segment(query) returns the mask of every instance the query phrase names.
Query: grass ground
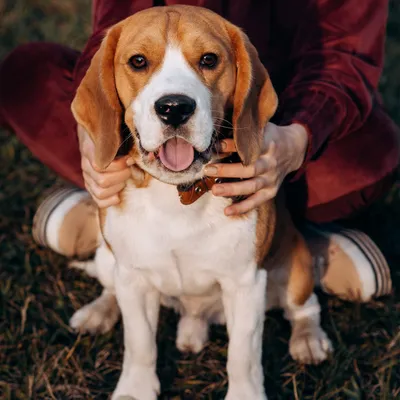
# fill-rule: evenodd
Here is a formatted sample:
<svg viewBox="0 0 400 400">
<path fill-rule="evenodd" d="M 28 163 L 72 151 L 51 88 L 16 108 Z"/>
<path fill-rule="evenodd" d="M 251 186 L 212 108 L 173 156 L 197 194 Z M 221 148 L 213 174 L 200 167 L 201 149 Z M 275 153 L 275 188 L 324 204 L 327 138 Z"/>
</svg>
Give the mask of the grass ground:
<svg viewBox="0 0 400 400">
<path fill-rule="evenodd" d="M 121 367 L 122 345 L 121 324 L 113 333 L 94 337 L 74 334 L 68 326 L 68 320 L 74 310 L 95 297 L 100 288 L 95 282 L 67 268 L 65 259 L 35 245 L 31 237 L 31 223 L 37 198 L 55 180 L 55 176 L 38 162 L 10 133 L 0 131 L 0 399 L 106 399 L 115 385 Z M 267 391 L 270 399 L 313 399 L 317 400 L 342 399 L 400 399 L 400 296 L 396 289 L 391 297 L 365 305 L 348 304 L 333 298 L 321 297 L 323 308 L 323 325 L 334 343 L 336 350 L 331 360 L 320 367 L 306 367 L 295 364 L 288 355 L 287 348 L 289 333 L 288 326 L 279 313 L 267 314 L 264 353 Z M 159 359 L 158 370 L 162 383 L 162 399 L 222 399 L 226 389 L 226 336 L 224 328 L 213 329 L 209 346 L 199 356 L 186 356 L 179 354 L 174 345 L 176 318 L 172 313 L 163 310 L 159 333 Z M 90 30 L 90 1 L 0 0 L 0 59 L 16 45 L 33 40 L 50 40 L 81 48 Z M 381 245 L 390 257 L 395 282 L 400 283 L 400 191 L 395 186 L 391 193 L 358 221 Z M 400 4 L 398 0 L 392 0 L 388 32 L 386 66 L 382 81 L 382 92 L 391 115 L 399 124 L 400 120 Z"/>
</svg>

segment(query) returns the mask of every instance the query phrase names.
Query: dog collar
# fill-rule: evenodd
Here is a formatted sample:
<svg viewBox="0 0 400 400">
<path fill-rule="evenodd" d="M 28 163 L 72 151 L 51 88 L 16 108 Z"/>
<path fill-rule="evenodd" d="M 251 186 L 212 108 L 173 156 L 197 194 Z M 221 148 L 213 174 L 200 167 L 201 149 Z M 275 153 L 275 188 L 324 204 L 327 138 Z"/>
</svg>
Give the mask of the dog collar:
<svg viewBox="0 0 400 400">
<path fill-rule="evenodd" d="M 214 185 L 221 182 L 220 178 L 206 177 L 199 180 L 188 186 L 179 185 L 177 188 L 180 200 L 183 205 L 188 205 L 192 204 L 196 201 L 206 193 L 211 190 Z"/>
</svg>

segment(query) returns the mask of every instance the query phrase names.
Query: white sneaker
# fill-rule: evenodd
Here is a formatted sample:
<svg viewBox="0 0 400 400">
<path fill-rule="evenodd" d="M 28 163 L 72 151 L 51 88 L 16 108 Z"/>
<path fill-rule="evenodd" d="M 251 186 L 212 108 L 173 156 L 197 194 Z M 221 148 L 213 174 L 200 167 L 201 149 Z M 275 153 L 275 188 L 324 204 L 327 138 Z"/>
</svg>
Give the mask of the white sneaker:
<svg viewBox="0 0 400 400">
<path fill-rule="evenodd" d="M 51 191 L 40 205 L 37 210 L 33 220 L 32 234 L 35 241 L 42 246 L 48 247 L 58 253 L 66 256 L 84 258 L 95 252 L 100 240 L 100 232 L 97 207 L 88 192 L 77 188 L 69 188 L 59 188 Z"/>
<path fill-rule="evenodd" d="M 365 302 L 374 298 L 390 294 L 392 290 L 392 284 L 389 267 L 383 254 L 371 238 L 361 231 L 346 228 L 333 224 L 327 224 L 319 225 L 308 223 L 301 229 L 314 259 L 316 284 L 326 293 L 335 295 L 345 300 Z"/>
</svg>

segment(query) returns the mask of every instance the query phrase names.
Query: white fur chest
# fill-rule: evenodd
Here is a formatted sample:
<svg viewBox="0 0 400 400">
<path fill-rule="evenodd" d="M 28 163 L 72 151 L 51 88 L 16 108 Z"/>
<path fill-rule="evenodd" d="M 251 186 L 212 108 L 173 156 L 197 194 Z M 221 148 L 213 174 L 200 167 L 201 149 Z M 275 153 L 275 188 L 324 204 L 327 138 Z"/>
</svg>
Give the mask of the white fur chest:
<svg viewBox="0 0 400 400">
<path fill-rule="evenodd" d="M 124 209 L 115 208 L 108 209 L 104 230 L 106 240 L 110 243 L 119 266 L 131 269 L 138 269 L 164 294 L 171 296 L 188 295 L 201 295 L 210 291 L 219 279 L 231 275 L 242 274 L 249 265 L 255 266 L 255 242 L 256 212 L 241 218 L 229 218 L 224 215 L 224 208 L 229 204 L 229 200 L 215 197 L 209 192 L 190 206 L 181 205 L 176 188 L 153 179 L 148 188 L 138 189 L 133 186 L 126 187 Z"/>
</svg>

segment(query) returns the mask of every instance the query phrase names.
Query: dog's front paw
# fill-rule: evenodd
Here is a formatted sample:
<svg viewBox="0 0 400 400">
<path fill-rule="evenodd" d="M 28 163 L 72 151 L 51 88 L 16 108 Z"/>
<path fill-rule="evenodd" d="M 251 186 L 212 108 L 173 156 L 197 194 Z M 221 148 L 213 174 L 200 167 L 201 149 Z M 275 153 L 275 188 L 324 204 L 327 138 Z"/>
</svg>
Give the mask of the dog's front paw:
<svg viewBox="0 0 400 400">
<path fill-rule="evenodd" d="M 318 364 L 327 359 L 328 355 L 332 352 L 332 345 L 326 334 L 321 327 L 317 326 L 308 330 L 293 332 L 289 346 L 290 353 L 293 359 L 301 363 L 308 364 Z"/>
<path fill-rule="evenodd" d="M 100 333 L 103 334 L 111 330 L 118 320 L 119 316 L 119 308 L 115 298 L 111 295 L 106 296 L 102 295 L 99 298 L 76 311 L 70 320 L 70 326 L 74 329 L 80 332 L 88 332 L 92 334 Z"/>
<path fill-rule="evenodd" d="M 153 370 L 149 368 L 137 367 L 132 366 L 128 371 L 124 368 L 116 389 L 112 396 L 112 400 L 130 399 L 131 400 L 156 400 L 160 391 L 160 384 L 157 376 Z"/>
<path fill-rule="evenodd" d="M 176 345 L 179 350 L 183 352 L 190 352 L 197 353 L 201 351 L 204 347 L 208 339 L 208 323 L 205 319 L 195 318 L 185 316 L 180 319 L 178 326 Z"/>
<path fill-rule="evenodd" d="M 264 387 L 257 388 L 250 384 L 243 385 L 232 385 L 230 382 L 227 396 L 226 394 L 225 400 L 242 400 L 246 399 L 257 400 L 267 400 L 267 397 L 264 391 Z"/>
</svg>

